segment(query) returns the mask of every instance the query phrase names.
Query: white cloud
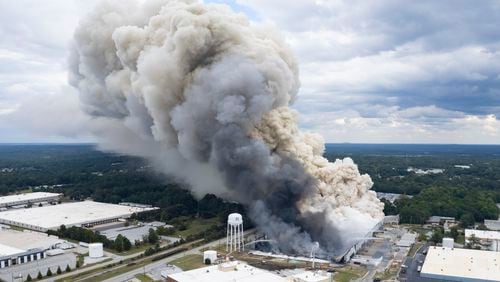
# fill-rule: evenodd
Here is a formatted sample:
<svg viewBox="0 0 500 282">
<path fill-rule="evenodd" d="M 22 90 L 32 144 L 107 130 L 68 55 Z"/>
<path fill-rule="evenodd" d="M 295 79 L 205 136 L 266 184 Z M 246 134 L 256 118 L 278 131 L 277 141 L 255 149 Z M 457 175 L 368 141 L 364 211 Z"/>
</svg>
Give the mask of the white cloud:
<svg viewBox="0 0 500 282">
<path fill-rule="evenodd" d="M 409 1 L 402 4 L 398 1 L 248 0 L 228 1 L 232 6 L 258 20 L 275 26 L 281 30 L 299 58 L 302 86 L 298 100 L 294 106 L 302 115 L 302 127 L 323 134 L 327 141 L 380 142 L 500 143 L 498 118 L 500 113 L 500 68 L 500 4 L 496 1 Z M 78 124 L 85 123 L 85 118 L 54 108 L 60 106 L 78 113 L 78 102 L 74 94 L 68 94 L 66 64 L 68 44 L 79 18 L 91 8 L 96 1 L 74 0 L 57 0 L 37 1 L 0 1 L 0 122 L 0 142 L 40 140 L 87 140 L 90 135 L 71 132 L 66 129 L 73 120 Z M 61 123 L 51 112 L 69 115 Z M 42 115 L 48 120 L 47 130 L 43 130 Z M 78 130 L 88 130 L 84 125 Z M 54 102 L 62 97 L 60 104 Z"/>
</svg>

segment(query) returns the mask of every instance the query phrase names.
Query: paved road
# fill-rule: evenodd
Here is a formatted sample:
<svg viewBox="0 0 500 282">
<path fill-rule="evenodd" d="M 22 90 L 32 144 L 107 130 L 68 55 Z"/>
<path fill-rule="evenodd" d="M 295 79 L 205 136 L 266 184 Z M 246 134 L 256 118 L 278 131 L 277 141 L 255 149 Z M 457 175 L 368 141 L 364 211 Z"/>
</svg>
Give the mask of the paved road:
<svg viewBox="0 0 500 282">
<path fill-rule="evenodd" d="M 215 247 L 225 240 L 218 239 L 220 240 L 213 241 L 209 243 L 194 248 L 181 253 L 177 254 L 171 256 L 153 263 L 149 264 L 142 268 L 139 268 L 103 281 L 106 282 L 122 282 L 127 281 L 134 278 L 136 274 L 146 273 L 152 270 L 152 269 L 164 266 L 174 260 L 182 257 L 186 255 L 195 254 L 200 254 L 202 249 Z M 244 231 L 244 236 L 248 235 L 256 231 L 253 229 L 249 229 L 251 230 Z"/>
<path fill-rule="evenodd" d="M 407 257 L 404 264 L 408 267 L 406 273 L 400 272 L 399 277 L 399 281 L 417 282 L 421 282 L 436 281 L 436 280 L 421 277 L 419 272 L 417 271 L 418 267 L 422 265 L 425 259 L 425 255 L 422 253 L 429 247 L 428 243 L 418 249 L 413 257 Z"/>
<path fill-rule="evenodd" d="M 64 274 L 51 277 L 44 279 L 40 281 L 47 282 L 53 282 L 57 279 L 61 279 L 70 276 L 91 270 L 95 270 L 96 269 L 101 268 L 109 264 L 116 263 L 120 261 L 120 260 L 124 260 L 137 256 L 141 254 L 141 252 L 139 252 L 132 254 L 124 256 L 119 255 L 107 252 L 104 252 L 105 256 L 111 258 L 112 258 L 112 260 L 105 263 L 97 263 L 97 264 L 81 268 L 74 270 L 69 273 L 64 273 Z M 163 246 L 168 244 L 164 244 L 161 246 Z M 42 274 L 46 274 L 43 271 Z M 74 269 L 74 264 L 72 268 Z M 40 262 L 42 261 L 44 260 L 40 260 Z"/>
<path fill-rule="evenodd" d="M 29 274 L 32 278 L 36 278 L 39 271 L 44 275 L 46 274 L 49 267 L 50 267 L 52 273 L 55 275 L 58 267 L 59 266 L 63 272 L 68 264 L 74 270 L 76 263 L 76 259 L 74 255 L 70 253 L 54 256 L 48 256 L 47 258 L 27 263 L 17 265 L 6 268 L 0 270 L 0 278 L 4 281 L 24 281 Z M 23 279 L 16 279 L 13 277 L 19 277 L 17 276 L 22 275 Z"/>
</svg>

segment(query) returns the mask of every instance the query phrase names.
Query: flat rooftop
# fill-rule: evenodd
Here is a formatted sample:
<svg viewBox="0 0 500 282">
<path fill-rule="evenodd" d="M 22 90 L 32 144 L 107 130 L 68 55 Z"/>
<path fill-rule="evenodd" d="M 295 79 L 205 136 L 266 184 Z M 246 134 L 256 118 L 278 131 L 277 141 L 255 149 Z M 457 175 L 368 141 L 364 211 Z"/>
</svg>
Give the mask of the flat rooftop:
<svg viewBox="0 0 500 282">
<path fill-rule="evenodd" d="M 439 279 L 441 277 L 450 277 L 472 279 L 483 281 L 500 281 L 500 252 L 485 251 L 468 249 L 449 248 L 439 247 L 430 247 L 420 274 L 424 277 Z"/>
<path fill-rule="evenodd" d="M 57 197 L 61 195 L 62 194 L 57 193 L 39 192 L 35 192 L 33 193 L 26 193 L 13 195 L 5 196 L 0 197 L 0 206 L 5 206 L 10 204 L 11 203 L 15 203 L 23 201 L 35 201 L 41 199 L 52 197 Z"/>
<path fill-rule="evenodd" d="M 0 229 L 0 240 L 1 244 L 14 248 L 22 250 L 37 249 L 48 249 L 56 244 L 65 242 L 65 241 L 55 236 L 49 236 L 48 234 L 44 233 L 26 230 L 20 231 L 9 229 Z"/>
<path fill-rule="evenodd" d="M 25 251 L 20 249 L 15 248 L 2 244 L 0 244 L 0 257 L 5 257 L 10 256 L 16 254 L 22 253 Z"/>
<path fill-rule="evenodd" d="M 477 230 L 473 229 L 465 229 L 465 238 L 467 238 L 471 237 L 472 234 L 474 234 L 476 238 L 480 239 L 495 240 L 500 240 L 500 232 L 498 231 Z"/>
<path fill-rule="evenodd" d="M 66 203 L 41 207 L 36 207 L 0 212 L 0 222 L 33 229 L 34 226 L 38 229 L 58 229 L 61 225 L 70 226 L 80 225 L 84 224 L 97 222 L 110 219 L 125 217 L 129 217 L 132 213 L 136 213 L 155 209 L 157 208 L 142 208 L 89 201 Z"/>
<path fill-rule="evenodd" d="M 282 282 L 286 281 L 284 278 L 270 272 L 257 268 L 251 266 L 243 262 L 237 261 L 224 263 L 224 270 L 220 270 L 219 265 L 214 265 L 188 271 L 171 274 L 167 276 L 175 281 L 182 282 L 216 281 L 219 282 L 248 282 L 261 281 L 272 282 L 277 281 Z"/>
<path fill-rule="evenodd" d="M 330 281 L 330 277 L 328 273 L 323 271 L 306 271 L 291 276 L 292 279 L 298 279 L 299 281 L 316 282 Z"/>
</svg>

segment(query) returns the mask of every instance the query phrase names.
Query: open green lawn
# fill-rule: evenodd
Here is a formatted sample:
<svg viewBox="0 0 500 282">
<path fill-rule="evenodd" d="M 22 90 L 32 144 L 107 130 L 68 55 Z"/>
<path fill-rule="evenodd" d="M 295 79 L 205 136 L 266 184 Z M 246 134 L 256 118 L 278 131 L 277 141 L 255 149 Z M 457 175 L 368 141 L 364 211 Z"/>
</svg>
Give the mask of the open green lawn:
<svg viewBox="0 0 500 282">
<path fill-rule="evenodd" d="M 202 267 L 204 266 L 203 260 L 203 256 L 202 255 L 194 254 L 190 254 L 177 259 L 169 263 L 179 267 L 183 270 L 185 271 Z"/>
<path fill-rule="evenodd" d="M 376 278 L 380 278 L 381 280 L 385 280 L 394 279 L 396 276 L 399 268 L 397 267 L 390 267 L 384 272 L 377 272 L 375 276 Z"/>
<path fill-rule="evenodd" d="M 137 246 L 132 246 L 132 248 L 130 250 L 121 252 L 117 252 L 116 250 L 106 248 L 105 251 L 115 254 L 118 254 L 122 256 L 125 256 L 138 253 L 143 252 L 147 249 L 154 246 L 153 244 L 145 243 L 147 244 L 143 244 L 136 247 Z"/>
<path fill-rule="evenodd" d="M 153 282 L 155 281 L 148 276 L 143 274 L 136 274 L 138 275 L 134 276 L 142 282 Z"/>
<path fill-rule="evenodd" d="M 173 236 L 181 236 L 184 238 L 188 237 L 186 236 L 197 234 L 204 231 L 217 224 L 219 218 L 215 217 L 213 218 L 206 219 L 200 218 L 186 218 L 187 229 L 185 230 L 180 231 L 176 231 Z"/>
<path fill-rule="evenodd" d="M 363 277 L 366 273 L 366 270 L 360 267 L 357 267 L 347 266 L 342 268 L 336 269 L 336 273 L 333 278 L 334 278 L 334 281 L 341 282 L 349 282 L 349 281 Z"/>
</svg>

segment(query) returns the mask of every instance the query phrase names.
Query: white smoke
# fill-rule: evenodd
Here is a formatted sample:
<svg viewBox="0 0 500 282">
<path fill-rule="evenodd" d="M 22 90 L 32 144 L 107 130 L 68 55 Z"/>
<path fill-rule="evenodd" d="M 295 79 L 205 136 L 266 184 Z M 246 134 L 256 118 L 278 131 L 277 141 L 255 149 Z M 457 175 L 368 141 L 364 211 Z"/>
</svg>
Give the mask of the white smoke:
<svg viewBox="0 0 500 282">
<path fill-rule="evenodd" d="M 324 143 L 319 136 L 299 132 L 296 123 L 296 114 L 287 107 L 294 101 L 299 88 L 298 67 L 293 54 L 278 33 L 269 28 L 252 24 L 241 14 L 235 14 L 227 6 L 211 4 L 207 5 L 188 0 L 122 1 L 104 1 L 81 22 L 76 31 L 70 59 L 70 83 L 78 89 L 84 110 L 105 125 L 96 129 L 101 139 L 102 148 L 149 159 L 166 174 L 188 182 L 197 197 L 210 192 L 231 200 L 239 201 L 248 207 L 252 218 L 260 228 L 276 238 L 282 251 L 303 252 L 310 250 L 313 241 L 319 241 L 323 250 L 336 253 L 340 252 L 356 238 L 361 238 L 381 219 L 383 206 L 370 189 L 372 185 L 369 175 L 360 175 L 356 165 L 349 158 L 330 163 L 323 157 Z"/>
</svg>

